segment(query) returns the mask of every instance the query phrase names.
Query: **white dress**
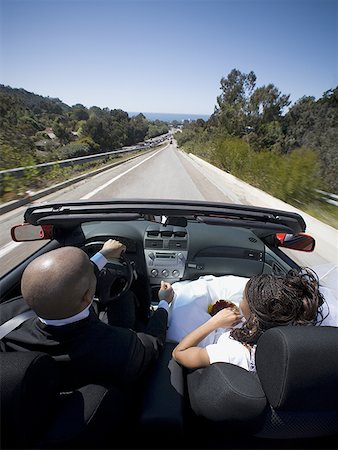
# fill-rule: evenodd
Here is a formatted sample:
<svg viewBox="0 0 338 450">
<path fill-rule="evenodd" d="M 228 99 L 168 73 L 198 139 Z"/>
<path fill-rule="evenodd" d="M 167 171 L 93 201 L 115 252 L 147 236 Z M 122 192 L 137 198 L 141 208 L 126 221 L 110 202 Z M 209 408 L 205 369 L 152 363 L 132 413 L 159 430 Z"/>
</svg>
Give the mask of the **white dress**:
<svg viewBox="0 0 338 450">
<path fill-rule="evenodd" d="M 209 356 L 210 364 L 218 362 L 225 362 L 237 365 L 249 371 L 256 371 L 255 362 L 255 354 L 256 346 L 254 346 L 250 349 L 239 342 L 230 337 L 231 330 L 227 330 L 220 336 L 215 344 L 211 344 L 206 346 L 206 350 Z"/>
<path fill-rule="evenodd" d="M 173 301 L 169 309 L 169 327 L 167 331 L 167 341 L 174 342 L 179 342 L 189 333 L 210 319 L 208 311 L 208 305 L 213 304 L 219 299 L 230 300 L 238 306 L 242 298 L 244 289 L 249 278 L 234 276 L 230 275 L 218 277 L 207 275 L 193 281 L 174 282 L 173 287 L 175 293 Z M 206 348 L 211 363 L 218 362 L 228 362 L 242 367 L 248 370 L 255 370 L 254 357 L 255 346 L 251 351 L 241 343 L 231 338 L 229 329 L 218 328 L 201 341 L 198 346 Z M 324 316 L 328 315 L 321 325 L 338 327 L 338 300 L 335 291 L 322 285 L 320 289 L 326 300 L 323 309 Z"/>
<path fill-rule="evenodd" d="M 176 282 L 172 285 L 175 295 L 169 310 L 169 327 L 167 331 L 167 340 L 177 342 L 181 341 L 186 335 L 210 319 L 210 315 L 208 312 L 208 305 L 213 304 L 219 299 L 230 300 L 238 306 L 242 299 L 244 288 L 249 278 L 239 277 L 230 275 L 218 277 L 207 275 L 193 281 Z M 200 342 L 199 347 L 205 347 L 209 344 L 214 344 L 218 338 L 225 330 L 221 328 L 211 333 L 204 339 Z"/>
</svg>

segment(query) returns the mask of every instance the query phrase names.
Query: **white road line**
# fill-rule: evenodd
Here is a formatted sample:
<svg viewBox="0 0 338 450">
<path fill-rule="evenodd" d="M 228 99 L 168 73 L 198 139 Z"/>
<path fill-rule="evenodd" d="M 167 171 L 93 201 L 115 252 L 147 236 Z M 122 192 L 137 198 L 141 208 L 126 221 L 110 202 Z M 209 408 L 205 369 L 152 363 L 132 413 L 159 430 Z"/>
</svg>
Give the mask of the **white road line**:
<svg viewBox="0 0 338 450">
<path fill-rule="evenodd" d="M 0 250 L 0 258 L 11 252 L 15 248 L 23 243 L 21 242 L 9 242 L 9 243 L 3 246 Z"/>
<path fill-rule="evenodd" d="M 136 168 L 156 155 L 163 149 L 161 149 L 144 160 L 127 170 L 109 181 L 91 192 L 82 197 L 81 200 L 89 199 L 90 198 L 99 192 L 104 189 L 115 181 Z M 0 250 L 0 258 L 4 257 L 6 255 L 24 242 L 8 242 L 10 243 L 4 245 Z"/>
<path fill-rule="evenodd" d="M 162 149 L 157 152 L 153 154 L 139 163 L 124 172 L 110 180 L 104 184 L 89 193 L 82 197 L 81 196 L 81 200 L 84 200 L 88 199 L 92 197 L 102 190 L 123 176 L 136 168 L 156 155 L 163 149 Z"/>
</svg>

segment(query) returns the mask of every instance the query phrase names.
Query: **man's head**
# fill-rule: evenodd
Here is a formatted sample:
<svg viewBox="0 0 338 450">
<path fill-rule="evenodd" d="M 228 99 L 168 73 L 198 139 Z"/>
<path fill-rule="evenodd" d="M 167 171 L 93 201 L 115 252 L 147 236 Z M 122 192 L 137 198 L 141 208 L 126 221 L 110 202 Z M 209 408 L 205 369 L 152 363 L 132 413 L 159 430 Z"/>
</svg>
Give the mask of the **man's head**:
<svg viewBox="0 0 338 450">
<path fill-rule="evenodd" d="M 26 268 L 23 274 L 21 282 L 21 288 L 22 294 L 27 303 L 36 313 L 41 318 L 52 320 L 63 319 L 74 315 L 82 311 L 85 307 L 89 305 L 94 295 L 96 286 L 96 280 L 93 267 L 87 255 L 81 249 L 74 247 L 64 247 L 49 252 L 40 256 L 31 262 Z"/>
</svg>

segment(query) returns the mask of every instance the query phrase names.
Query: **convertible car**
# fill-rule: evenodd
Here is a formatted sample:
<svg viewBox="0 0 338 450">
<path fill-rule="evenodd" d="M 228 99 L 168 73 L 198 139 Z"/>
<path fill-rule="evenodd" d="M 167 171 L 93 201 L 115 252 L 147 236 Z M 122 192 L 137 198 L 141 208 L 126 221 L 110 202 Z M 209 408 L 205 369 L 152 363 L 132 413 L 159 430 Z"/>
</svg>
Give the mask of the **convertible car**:
<svg viewBox="0 0 338 450">
<path fill-rule="evenodd" d="M 231 364 L 215 363 L 206 368 L 192 371 L 184 370 L 172 362 L 171 354 L 176 343 L 168 340 L 159 358 L 134 390 L 111 384 L 89 384 L 72 391 L 59 392 L 57 362 L 44 352 L 1 352 L 1 430 L 2 448 L 225 448 L 338 448 L 338 328 L 331 326 L 286 327 L 273 328 L 264 333 L 258 342 L 256 354 L 257 374 Z M 295 213 L 242 205 L 189 201 L 122 199 L 109 202 L 66 202 L 34 204 L 26 209 L 22 223 L 11 230 L 13 241 L 43 240 L 46 244 L 0 279 L 1 304 L 21 295 L 20 280 L 25 267 L 39 255 L 62 246 L 77 246 L 92 257 L 110 237 L 126 244 L 126 251 L 118 262 L 109 260 L 103 276 L 99 275 L 96 295 L 102 304 L 111 302 L 130 289 L 139 298 L 138 313 L 140 320 L 147 320 L 158 304 L 157 293 L 162 279 L 173 283 L 208 276 L 234 275 L 248 277 L 262 273 L 285 274 L 297 265 L 281 248 L 290 248 L 300 251 L 314 251 L 315 240 L 305 233 L 306 225 L 302 217 Z"/>
</svg>

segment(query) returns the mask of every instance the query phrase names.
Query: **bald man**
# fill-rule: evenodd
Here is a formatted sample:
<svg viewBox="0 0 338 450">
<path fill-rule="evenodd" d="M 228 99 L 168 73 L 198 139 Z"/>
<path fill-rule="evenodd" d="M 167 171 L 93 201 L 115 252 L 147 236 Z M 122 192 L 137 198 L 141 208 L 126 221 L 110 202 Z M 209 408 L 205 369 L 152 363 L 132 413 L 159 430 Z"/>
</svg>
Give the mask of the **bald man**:
<svg viewBox="0 0 338 450">
<path fill-rule="evenodd" d="M 71 317 L 83 311 L 86 307 L 90 305 L 94 296 L 96 287 L 96 279 L 92 265 L 88 257 L 81 249 L 74 247 L 66 247 L 54 250 L 39 257 L 29 264 L 23 274 L 21 285 L 22 295 L 30 307 L 41 318 L 49 320 L 60 320 Z"/>
<path fill-rule="evenodd" d="M 172 292 L 168 284 L 163 283 L 159 292 L 160 301 L 157 310 L 150 318 L 145 332 L 136 332 L 129 328 L 114 326 L 101 322 L 91 307 L 96 287 L 96 279 L 93 262 L 100 271 L 109 259 L 119 258 L 126 247 L 118 241 L 109 239 L 91 260 L 81 249 L 74 247 L 65 247 L 54 250 L 38 257 L 27 266 L 23 274 L 21 284 L 22 298 L 8 301 L 1 305 L 1 324 L 26 310 L 28 305 L 39 317 L 29 319 L 1 340 L 1 351 L 42 351 L 50 354 L 59 363 L 61 378 L 61 389 L 68 389 L 91 383 L 100 382 L 131 383 L 137 380 L 157 357 L 165 342 L 169 304 L 172 299 Z M 121 302 L 128 301 L 121 298 Z"/>
</svg>

